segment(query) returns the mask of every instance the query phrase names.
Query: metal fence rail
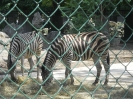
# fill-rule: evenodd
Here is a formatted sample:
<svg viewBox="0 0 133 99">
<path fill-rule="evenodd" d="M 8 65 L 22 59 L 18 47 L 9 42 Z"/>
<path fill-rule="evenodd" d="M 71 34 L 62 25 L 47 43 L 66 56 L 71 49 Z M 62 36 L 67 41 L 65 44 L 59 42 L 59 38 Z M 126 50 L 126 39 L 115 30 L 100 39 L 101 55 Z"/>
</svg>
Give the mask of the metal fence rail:
<svg viewBox="0 0 133 99">
<path fill-rule="evenodd" d="M 133 11 L 132 7 L 133 5 L 133 0 L 22 0 L 1 0 L 0 3 L 0 54 L 0 99 L 62 99 L 133 99 L 133 59 L 133 49 L 132 45 L 133 35 L 133 27 L 132 23 Z M 52 47 L 51 45 L 54 44 L 56 45 L 57 39 L 66 35 L 74 34 L 77 39 L 84 32 L 88 32 L 89 35 L 91 35 L 92 31 L 97 31 L 96 36 L 93 37 L 90 42 L 95 42 L 101 44 L 98 42 L 96 42 L 99 34 L 97 33 L 101 32 L 108 38 L 110 45 L 109 51 L 110 57 L 110 67 L 106 74 L 103 67 L 98 84 L 92 85 L 97 77 L 97 71 L 95 66 L 98 62 L 94 63 L 92 59 L 86 61 L 82 61 L 81 57 L 87 50 L 85 49 L 82 54 L 77 54 L 71 47 L 74 43 L 73 39 L 71 42 L 71 45 L 69 41 L 65 41 L 66 39 L 62 38 L 62 42 L 63 41 L 67 42 L 66 45 L 60 46 L 60 49 L 64 47 L 68 44 L 69 46 L 67 50 L 60 56 L 57 55 L 58 50 L 57 46 Z M 29 45 L 17 56 L 9 50 L 12 45 L 11 42 L 17 36 L 25 45 Z M 71 69 L 63 63 L 63 59 L 66 53 L 71 50 L 79 57 L 79 61 L 72 61 L 71 65 Z M 49 50 L 60 58 L 53 67 L 44 66 L 46 57 L 48 58 L 51 57 L 46 55 Z M 30 44 L 38 40 L 39 36 L 43 41 L 43 49 L 39 57 L 31 48 Z M 25 60 L 23 66 L 19 59 L 24 55 L 27 50 L 33 54 L 33 59 L 34 65 L 30 68 L 29 64 L 27 60 Z M 32 40 L 23 39 L 19 34 L 32 33 L 34 30 L 36 33 Z M 39 79 L 36 78 L 38 65 L 45 67 L 46 71 L 42 74 L 43 69 L 41 67 L 40 70 Z M 15 66 L 16 65 L 15 73 L 16 81 L 13 81 L 10 76 L 10 74 Z M 97 54 L 94 49 L 91 51 L 99 56 L 98 60 L 105 61 L 101 59 L 101 55 L 105 52 L 108 46 L 106 46 L 103 50 L 102 54 Z M 73 74 L 75 82 L 72 86 L 70 83 L 69 77 Z M 68 77 L 65 78 L 65 69 L 72 70 Z M 104 85 L 105 78 L 109 73 L 109 80 L 108 85 Z M 49 85 L 44 86 L 49 80 L 52 74 L 53 72 L 53 81 L 48 83 Z M 10 61 L 13 61 L 13 59 L 17 59 L 14 64 L 8 63 Z M 55 56 L 48 61 L 52 61 L 49 65 L 53 63 Z M 22 76 L 21 67 L 24 69 L 24 76 Z M 24 46 L 17 46 L 21 48 L 21 49 L 18 48 L 19 52 Z M 9 60 L 9 53 L 13 58 Z M 40 60 L 36 62 L 36 57 L 40 58 Z M 93 47 L 93 45 L 87 43 L 88 46 Z M 103 36 L 101 36 L 101 40 L 104 40 Z M 50 73 L 47 77 L 47 72 L 51 72 Z M 43 76 L 47 78 L 46 79 L 42 79 Z M 55 50 L 51 49 L 55 47 Z M 8 65 L 12 67 L 10 69 Z"/>
</svg>

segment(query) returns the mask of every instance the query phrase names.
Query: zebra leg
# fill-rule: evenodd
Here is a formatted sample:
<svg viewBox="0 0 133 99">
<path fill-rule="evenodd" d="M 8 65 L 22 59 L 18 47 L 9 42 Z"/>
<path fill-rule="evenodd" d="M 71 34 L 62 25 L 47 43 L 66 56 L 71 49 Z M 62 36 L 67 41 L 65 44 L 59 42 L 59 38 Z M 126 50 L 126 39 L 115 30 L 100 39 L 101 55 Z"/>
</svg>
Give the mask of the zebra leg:
<svg viewBox="0 0 133 99">
<path fill-rule="evenodd" d="M 74 79 L 72 73 L 71 75 L 72 70 L 69 70 L 72 68 L 66 67 L 65 74 L 65 78 L 66 80 L 69 74 L 70 74 L 71 81 L 71 85 L 75 84 L 74 83 Z"/>
<path fill-rule="evenodd" d="M 71 61 L 70 57 L 68 58 L 63 59 L 63 63 L 64 63 L 66 67 L 65 74 L 65 79 L 67 79 L 70 73 L 71 82 L 71 86 L 72 84 L 73 86 L 74 80 L 72 73 L 71 74 L 72 71 L 70 65 L 71 67 Z"/>
<path fill-rule="evenodd" d="M 94 83 L 92 84 L 95 85 L 98 83 L 99 79 L 101 73 L 102 67 L 100 63 L 99 57 L 98 56 L 94 56 L 93 59 L 94 63 L 96 66 L 97 71 L 97 75 Z"/>
<path fill-rule="evenodd" d="M 65 79 L 67 79 L 70 73 L 71 85 L 75 84 L 74 83 L 74 79 L 73 76 L 71 72 L 72 72 L 71 68 L 71 64 L 73 53 L 73 51 L 69 50 L 66 54 L 66 56 L 65 54 L 62 60 L 66 67 L 65 74 Z"/>
<path fill-rule="evenodd" d="M 39 64 L 40 63 L 38 63 L 37 68 L 37 79 L 39 79 L 39 71 L 40 69 L 39 66 L 40 68 Z M 39 62 L 40 58 L 36 57 L 37 61 L 37 62 Z"/>
<path fill-rule="evenodd" d="M 17 80 L 15 76 L 15 73 L 16 65 L 14 65 L 16 60 L 12 60 L 12 58 L 10 54 L 8 54 L 8 58 L 7 65 L 9 72 L 9 73 L 11 77 L 11 81 L 12 79 L 15 83 Z"/>
<path fill-rule="evenodd" d="M 16 62 L 9 62 L 11 63 L 7 63 L 8 68 L 11 78 L 12 81 L 16 82 L 17 80 L 15 76 L 15 73 L 16 65 L 13 64 Z M 12 68 L 12 66 L 13 66 L 13 67 Z"/>
<path fill-rule="evenodd" d="M 16 66 L 15 66 L 10 70 L 11 80 L 14 80 L 12 81 L 17 82 L 17 80 L 15 76 L 15 72 Z"/>
<path fill-rule="evenodd" d="M 30 73 L 34 65 L 34 63 L 32 59 L 32 57 L 27 59 L 29 60 L 28 61 L 30 65 Z"/>
<path fill-rule="evenodd" d="M 22 56 L 21 59 L 21 68 L 22 76 L 24 76 L 24 68 L 23 70 L 24 62 L 24 56 Z"/>
<path fill-rule="evenodd" d="M 105 85 L 107 85 L 109 80 L 109 76 L 110 68 L 110 58 L 108 54 L 107 58 L 102 60 L 102 64 L 103 63 L 106 74 L 106 78 L 104 84 Z"/>
</svg>

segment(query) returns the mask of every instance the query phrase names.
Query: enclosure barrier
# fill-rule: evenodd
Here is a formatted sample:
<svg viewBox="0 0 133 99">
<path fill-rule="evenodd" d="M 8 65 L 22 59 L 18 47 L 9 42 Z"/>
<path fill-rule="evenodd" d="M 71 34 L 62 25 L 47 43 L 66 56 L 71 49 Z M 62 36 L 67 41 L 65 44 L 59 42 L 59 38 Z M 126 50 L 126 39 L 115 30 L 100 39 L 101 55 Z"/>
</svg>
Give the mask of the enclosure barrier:
<svg viewBox="0 0 133 99">
<path fill-rule="evenodd" d="M 64 99 L 133 99 L 133 64 L 132 59 L 133 53 L 132 49 L 133 29 L 132 21 L 133 13 L 133 0 L 1 0 L 0 3 L 0 42 L 0 99 Z M 43 82 L 41 74 L 42 70 L 40 69 L 39 79 L 36 79 L 36 70 L 38 63 L 41 67 L 48 51 L 51 47 L 50 45 L 54 43 L 56 39 L 64 35 L 69 34 L 76 34 L 77 37 L 84 32 L 93 33 L 90 31 L 102 32 L 109 39 L 110 45 L 109 51 L 110 57 L 110 70 L 106 73 L 110 75 L 108 85 L 104 85 L 106 74 L 104 70 L 102 70 L 99 80 L 98 84 L 92 85 L 95 80 L 97 74 L 96 67 L 92 60 L 92 59 L 84 61 L 80 60 L 82 52 L 79 56 L 79 61 L 72 61 L 71 66 L 72 72 L 68 75 L 70 76 L 65 78 L 65 68 L 71 69 L 65 65 L 62 61 L 62 56 L 59 56 L 60 58 L 52 69 L 47 69 L 52 72 Z M 28 46 L 20 55 L 16 57 L 9 51 L 11 40 L 19 34 L 23 34 L 29 32 L 30 34 L 33 30 L 38 34 L 27 44 L 32 44 L 39 35 L 43 39 L 44 47 L 42 51 L 40 56 L 36 55 L 33 50 L 29 50 L 37 57 L 40 57 L 40 59 L 37 63 L 33 56 L 34 65 L 30 70 L 29 62 L 25 61 L 23 66 L 19 60 L 17 60 L 10 70 L 7 67 L 7 62 L 10 60 L 5 61 L 8 57 L 8 52 L 17 59 L 21 58 L 29 48 Z M 9 74 L 15 65 L 16 64 L 15 74 L 17 77 L 17 82 L 11 80 L 10 74 Z M 53 72 L 53 81 L 48 83 L 50 84 L 45 86 L 44 85 L 52 74 Z M 72 86 L 70 83 L 69 77 L 73 74 L 75 82 Z M 41 34 L 43 29 L 47 29 L 43 32 L 48 32 L 47 37 Z M 25 72 L 23 77 L 21 73 L 20 69 L 22 66 Z M 20 37 L 19 37 L 26 45 L 27 42 Z M 101 59 L 100 54 L 97 62 Z M 93 53 L 97 54 L 94 50 Z M 65 82 L 68 85 L 64 85 Z M 106 50 L 105 48 L 102 53 Z M 65 55 L 66 52 L 62 54 Z"/>
</svg>

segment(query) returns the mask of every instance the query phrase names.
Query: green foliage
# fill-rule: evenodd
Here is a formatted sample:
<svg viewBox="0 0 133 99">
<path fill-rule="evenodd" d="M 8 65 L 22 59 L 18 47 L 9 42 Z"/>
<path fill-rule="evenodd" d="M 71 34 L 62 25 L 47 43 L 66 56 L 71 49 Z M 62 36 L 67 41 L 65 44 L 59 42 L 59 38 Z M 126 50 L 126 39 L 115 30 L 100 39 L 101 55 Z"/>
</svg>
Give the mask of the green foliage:
<svg viewBox="0 0 133 99">
<path fill-rule="evenodd" d="M 61 5 L 61 9 L 65 12 L 66 15 L 70 16 L 73 12 L 79 8 L 83 9 L 86 13 L 92 13 L 95 9 L 96 4 L 100 2 L 96 2 L 92 0 L 88 1 L 89 0 L 68 0 L 67 2 L 65 1 L 63 5 L 62 7 Z M 100 0 L 95 0 L 98 1 Z"/>
<path fill-rule="evenodd" d="M 70 32 L 74 32 L 77 33 L 77 31 L 84 32 L 84 31 L 88 31 L 95 30 L 95 27 L 91 24 L 89 24 L 89 20 L 94 17 L 90 14 L 93 13 L 96 9 L 96 5 L 98 5 L 99 4 L 101 0 L 94 0 L 96 1 L 90 0 L 91 1 L 85 0 L 68 0 L 66 3 L 65 1 L 63 6 L 61 6 L 62 13 L 63 11 L 63 16 L 68 17 L 69 17 L 69 18 L 71 21 L 73 27 L 73 29 L 71 29 L 72 27 L 70 29 L 69 33 Z"/>
<path fill-rule="evenodd" d="M 53 6 L 53 0 L 42 0 L 42 6 L 51 7 Z"/>
<path fill-rule="evenodd" d="M 133 1 L 129 0 L 68 0 L 63 3 L 65 4 L 61 6 L 61 9 L 63 13 L 63 16 L 69 17 L 69 19 L 73 19 L 70 21 L 72 21 L 74 28 L 75 32 L 79 30 L 79 31 L 83 31 L 98 30 L 102 30 L 100 29 L 104 27 L 100 27 L 105 23 L 102 22 L 102 18 L 103 19 L 105 15 L 104 11 L 106 10 L 106 16 L 115 15 L 121 15 L 120 12 L 117 11 L 122 10 L 130 10 L 132 9 Z M 88 27 L 88 24 L 90 18 L 94 18 L 93 19 L 96 25 L 94 28 L 94 26 L 90 26 L 90 24 Z M 125 15 L 127 15 L 126 12 Z M 86 22 L 87 20 L 88 22 Z"/>
<path fill-rule="evenodd" d="M 116 15 L 120 15 L 118 14 L 121 13 L 116 11 L 123 11 L 131 10 L 133 5 L 133 1 L 129 0 L 112 0 L 110 1 L 110 0 L 105 3 L 103 3 L 103 6 L 106 6 L 107 4 L 106 10 L 107 14 L 109 14 L 113 12 L 115 13 L 112 14 Z M 124 13 L 125 15 L 128 13 Z M 114 11 L 114 10 L 115 10 L 115 11 Z"/>
<path fill-rule="evenodd" d="M 12 2 L 8 0 L 4 0 L 0 1 L 0 12 L 5 12 L 9 10 L 12 4 Z"/>
<path fill-rule="evenodd" d="M 7 13 L 16 3 L 17 5 L 17 7 L 22 11 L 27 14 L 28 13 L 32 12 L 37 5 L 39 4 L 39 7 L 42 9 L 47 9 L 48 10 L 52 8 L 49 8 L 53 6 L 53 0 L 3 0 L 1 1 L 0 2 L 0 12 Z M 17 11 L 15 10 L 19 11 L 15 8 L 13 10 L 13 11 Z"/>
<path fill-rule="evenodd" d="M 27 14 L 34 10 L 39 3 L 39 8 L 41 8 L 45 13 L 49 13 L 50 14 L 54 11 L 55 7 L 54 7 L 56 3 L 60 3 L 60 8 L 59 8 L 62 13 L 63 16 L 68 18 L 71 22 L 73 24 L 73 28 L 75 32 L 79 31 L 83 31 L 98 30 L 102 27 L 100 26 L 103 25 L 102 20 L 99 19 L 104 16 L 104 10 L 106 10 L 106 14 L 107 16 L 112 15 L 121 15 L 116 11 L 121 10 L 132 10 L 133 0 L 1 0 L 0 3 L 0 12 L 5 12 L 7 13 L 16 3 L 17 5 L 17 7 L 22 11 Z M 90 25 L 88 25 L 89 19 L 91 19 L 92 17 L 96 25 L 95 27 Z M 13 11 L 18 10 L 14 8 Z M 96 17 L 100 20 L 95 19 Z M 126 16 L 126 13 L 125 14 Z"/>
</svg>

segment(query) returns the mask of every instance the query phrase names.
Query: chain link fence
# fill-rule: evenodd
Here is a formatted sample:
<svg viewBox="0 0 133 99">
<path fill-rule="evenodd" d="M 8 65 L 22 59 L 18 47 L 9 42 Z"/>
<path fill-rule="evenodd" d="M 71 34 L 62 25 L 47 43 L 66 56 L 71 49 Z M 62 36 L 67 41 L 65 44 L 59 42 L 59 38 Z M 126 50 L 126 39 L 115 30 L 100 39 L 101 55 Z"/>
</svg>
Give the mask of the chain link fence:
<svg viewBox="0 0 133 99">
<path fill-rule="evenodd" d="M 0 67 L 0 99 L 64 99 L 133 99 L 133 57 L 133 49 L 132 45 L 133 37 L 133 27 L 132 23 L 133 11 L 132 7 L 133 5 L 133 0 L 1 0 L 0 3 Z M 78 35 L 84 32 L 92 33 L 90 31 L 94 31 L 101 32 L 107 36 L 110 42 L 110 47 L 109 51 L 111 63 L 110 62 L 109 81 L 108 85 L 103 85 L 106 76 L 104 70 L 102 70 L 99 80 L 99 83 L 95 86 L 92 85 L 95 79 L 97 73 L 95 64 L 93 62 L 91 58 L 89 61 L 72 61 L 71 66 L 73 75 L 75 80 L 74 85 L 70 85 L 69 77 L 65 78 L 65 66 L 62 62 L 61 59 L 57 61 L 55 65 L 52 69 L 54 79 L 49 86 L 42 86 L 46 81 L 42 81 L 41 70 L 40 68 L 39 79 L 36 78 L 37 74 L 37 65 L 42 66 L 44 60 L 47 52 L 51 47 L 50 45 L 59 37 L 63 35 L 70 34 L 74 34 Z M 16 58 L 10 50 L 9 50 L 11 42 L 13 39 L 21 34 L 29 33 L 33 33 L 34 30 L 37 34 L 28 43 L 32 44 L 39 35 L 43 41 L 43 48 L 39 57 L 28 45 L 28 47 L 18 56 Z M 25 60 L 23 66 L 20 59 L 25 53 L 28 49 L 33 55 L 34 53 L 33 60 L 34 64 L 31 68 L 27 60 Z M 13 55 L 17 60 L 13 66 L 9 70 L 6 63 L 9 61 L 8 56 L 9 53 Z M 16 82 L 12 80 L 9 74 L 15 66 L 16 64 L 15 75 L 17 79 Z M 21 36 L 18 38 L 26 44 L 27 44 L 26 40 L 22 39 Z M 22 76 L 21 66 L 24 71 L 24 76 Z M 38 57 L 41 59 L 37 62 L 35 57 Z M 66 81 L 67 86 L 62 85 Z"/>
</svg>

